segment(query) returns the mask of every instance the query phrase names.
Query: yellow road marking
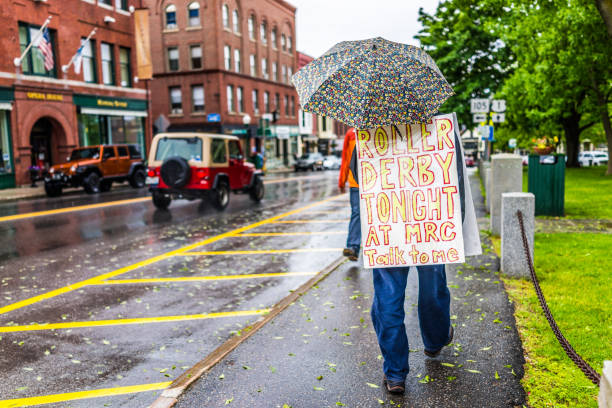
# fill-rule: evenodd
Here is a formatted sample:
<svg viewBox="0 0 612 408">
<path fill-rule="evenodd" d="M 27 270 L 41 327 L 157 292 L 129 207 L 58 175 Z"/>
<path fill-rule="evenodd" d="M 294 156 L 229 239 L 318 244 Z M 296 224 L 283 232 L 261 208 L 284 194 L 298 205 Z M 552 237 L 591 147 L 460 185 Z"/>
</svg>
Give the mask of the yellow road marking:
<svg viewBox="0 0 612 408">
<path fill-rule="evenodd" d="M 151 197 L 147 196 L 148 197 L 142 197 L 131 199 L 112 201 L 101 203 L 77 206 L 44 211 L 32 212 L 22 214 L 0 217 L 0 222 L 4 222 L 50 215 L 61 214 L 66 213 L 114 206 L 126 204 L 130 204 L 151 201 Z M 268 181 L 264 181 L 264 184 L 272 184 L 303 179 L 322 178 L 322 176 L 308 176 L 304 177 L 296 177 L 270 180 Z"/>
<path fill-rule="evenodd" d="M 66 322 L 58 323 L 36 324 L 17 326 L 0 326 L 0 333 L 33 331 L 61 329 L 95 327 L 113 326 L 170 322 L 209 319 L 226 317 L 249 316 L 267 313 L 270 309 L 262 309 L 260 310 L 254 310 L 227 312 L 222 312 L 203 314 L 182 315 L 139 318 L 124 319 L 89 321 Z"/>
<path fill-rule="evenodd" d="M 337 210 L 328 210 L 324 211 L 308 211 L 307 214 L 337 214 L 341 211 Z"/>
<path fill-rule="evenodd" d="M 142 197 L 138 198 L 130 199 L 102 203 L 70 207 L 51 210 L 18 214 L 10 216 L 0 217 L 0 222 L 12 221 L 21 219 L 38 217 L 42 216 L 60 214 L 70 212 L 80 211 L 114 206 L 126 204 L 130 204 L 148 201 L 150 201 L 151 197 Z"/>
<path fill-rule="evenodd" d="M 222 234 L 177 249 L 116 270 L 57 289 L 14 303 L 5 306 L 0 308 L 0 315 L 74 290 L 106 280 L 131 271 L 157 262 L 166 259 L 182 252 L 185 252 L 220 240 L 275 221 L 285 217 L 290 216 L 345 196 L 345 194 L 341 194 L 308 205 L 246 226 L 232 230 Z"/>
<path fill-rule="evenodd" d="M 172 382 L 162 382 L 158 383 L 154 383 L 129 386 L 81 391 L 68 393 L 56 394 L 24 398 L 5 400 L 0 400 L 0 408 L 24 407 L 29 406 L 84 399 L 122 395 L 143 392 L 160 390 L 169 386 Z"/>
<path fill-rule="evenodd" d="M 342 251 L 343 248 L 301 248 L 299 249 L 278 249 L 256 250 L 243 250 L 221 251 L 203 251 L 183 252 L 175 255 L 178 256 L 186 256 L 225 255 L 244 255 L 265 254 L 288 253 L 300 253 L 323 252 L 327 252 Z"/>
<path fill-rule="evenodd" d="M 256 237 L 277 236 L 289 236 L 312 235 L 325 235 L 346 234 L 348 231 L 305 231 L 303 232 L 275 232 L 253 233 L 245 233 L 234 235 L 237 237 Z"/>
<path fill-rule="evenodd" d="M 341 223 L 348 222 L 351 220 L 349 219 L 329 219 L 325 220 L 285 220 L 273 221 L 273 223 Z"/>
<path fill-rule="evenodd" d="M 106 280 L 98 283 L 95 285 L 111 285 L 149 283 L 180 282 L 193 282 L 215 280 L 253 279 L 260 278 L 276 277 L 299 276 L 309 276 L 314 275 L 318 272 L 289 272 L 285 273 L 271 273 L 253 274 L 231 275 L 204 276 L 188 277 L 162 278 L 122 279 L 124 280 Z"/>
</svg>

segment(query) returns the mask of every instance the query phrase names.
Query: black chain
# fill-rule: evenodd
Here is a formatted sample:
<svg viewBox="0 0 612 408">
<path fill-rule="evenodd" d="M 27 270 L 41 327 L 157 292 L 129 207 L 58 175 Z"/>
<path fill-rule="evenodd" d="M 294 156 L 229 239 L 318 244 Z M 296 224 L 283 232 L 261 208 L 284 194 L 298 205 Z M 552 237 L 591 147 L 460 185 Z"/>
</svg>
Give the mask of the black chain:
<svg viewBox="0 0 612 408">
<path fill-rule="evenodd" d="M 522 236 L 524 250 L 527 259 L 532 281 L 541 306 L 548 322 L 557 339 L 569 358 L 580 368 L 587 378 L 592 381 L 595 385 L 599 385 L 600 381 L 600 375 L 585 361 L 578 354 L 561 332 L 554 319 L 541 290 L 534 268 L 524 227 L 522 211 L 518 210 L 516 214 L 518 218 Z"/>
</svg>

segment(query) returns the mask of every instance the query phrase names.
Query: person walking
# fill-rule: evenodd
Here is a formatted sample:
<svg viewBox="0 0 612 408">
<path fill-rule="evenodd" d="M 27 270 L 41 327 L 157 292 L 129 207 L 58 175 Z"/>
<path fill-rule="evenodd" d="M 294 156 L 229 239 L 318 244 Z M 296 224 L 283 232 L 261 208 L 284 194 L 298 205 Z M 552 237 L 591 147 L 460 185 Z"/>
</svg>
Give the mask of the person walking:
<svg viewBox="0 0 612 408">
<path fill-rule="evenodd" d="M 356 143 L 355 129 L 351 127 L 346 132 L 343 145 L 342 156 L 338 185 L 339 189 L 343 192 L 345 191 L 345 186 L 348 180 L 350 199 L 351 212 L 346 245 L 342 254 L 352 261 L 357 261 L 361 243 L 360 207 L 358 178 L 357 173 L 357 161 L 355 149 Z"/>
</svg>

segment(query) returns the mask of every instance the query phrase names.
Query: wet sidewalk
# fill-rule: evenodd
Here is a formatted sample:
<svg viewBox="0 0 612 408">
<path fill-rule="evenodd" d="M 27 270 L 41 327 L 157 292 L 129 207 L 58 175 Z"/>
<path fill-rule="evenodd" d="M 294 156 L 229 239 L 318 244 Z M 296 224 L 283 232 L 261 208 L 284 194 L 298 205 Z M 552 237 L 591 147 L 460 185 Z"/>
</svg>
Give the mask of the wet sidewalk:
<svg viewBox="0 0 612 408">
<path fill-rule="evenodd" d="M 371 323 L 370 312 L 373 290 L 371 272 L 357 263 L 345 263 L 225 357 L 206 374 L 192 384 L 178 399 L 175 407 L 335 407 L 339 406 L 356 407 L 398 406 L 409 407 L 519 407 L 526 401 L 524 391 L 519 381 L 523 374 L 523 357 L 521 343 L 514 323 L 513 310 L 499 277 L 499 260 L 490 247 L 490 241 L 483 236 L 484 253 L 462 265 L 449 266 L 447 270 L 448 283 L 451 293 L 451 317 L 455 330 L 455 341 L 433 360 L 424 356 L 417 316 L 417 274 L 411 271 L 406 294 L 406 324 L 410 345 L 410 372 L 406 382 L 406 395 L 400 396 L 388 395 L 382 384 L 382 358 Z M 481 197 L 476 186 L 472 185 L 476 201 Z"/>
</svg>

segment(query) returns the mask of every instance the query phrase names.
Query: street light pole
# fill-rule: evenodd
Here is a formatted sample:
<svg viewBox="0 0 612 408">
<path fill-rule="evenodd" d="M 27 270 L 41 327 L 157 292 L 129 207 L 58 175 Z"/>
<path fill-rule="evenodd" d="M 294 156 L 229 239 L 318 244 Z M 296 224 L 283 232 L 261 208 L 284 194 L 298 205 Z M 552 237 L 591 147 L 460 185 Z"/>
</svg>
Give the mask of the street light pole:
<svg viewBox="0 0 612 408">
<path fill-rule="evenodd" d="M 251 120 L 251 116 L 247 114 L 245 114 L 242 119 L 242 121 L 245 127 L 246 132 L 245 136 L 246 140 L 245 153 L 244 151 L 245 157 L 246 158 L 247 162 L 250 157 L 251 149 L 250 150 L 251 138 L 251 131 L 250 126 Z"/>
</svg>

